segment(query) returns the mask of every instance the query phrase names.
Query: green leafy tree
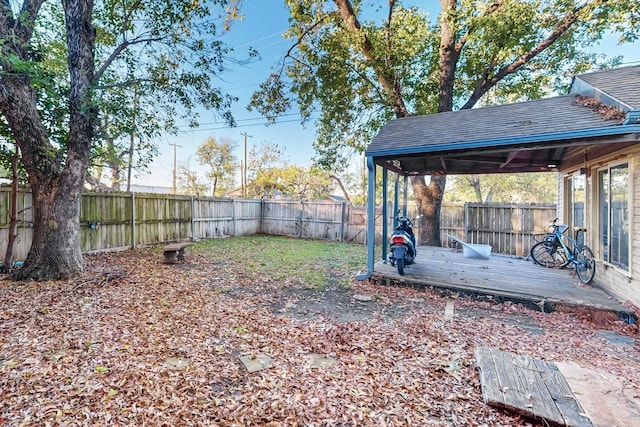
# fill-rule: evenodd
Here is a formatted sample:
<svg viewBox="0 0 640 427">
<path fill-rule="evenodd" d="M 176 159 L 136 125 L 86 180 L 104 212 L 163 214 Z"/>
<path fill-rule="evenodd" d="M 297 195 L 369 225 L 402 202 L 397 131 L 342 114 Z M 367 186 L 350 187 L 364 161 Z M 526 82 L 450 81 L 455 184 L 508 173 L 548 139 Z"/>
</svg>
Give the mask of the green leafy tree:
<svg viewBox="0 0 640 427">
<path fill-rule="evenodd" d="M 252 147 L 249 151 L 249 155 L 246 166 L 247 168 L 247 194 L 249 197 L 264 198 L 271 198 L 282 190 L 281 180 L 277 172 L 278 169 L 287 165 L 288 161 L 284 157 L 284 150 L 276 144 L 263 142 Z"/>
<path fill-rule="evenodd" d="M 553 203 L 557 201 L 557 173 L 551 172 L 540 172 L 538 173 L 500 174 L 482 175 L 459 175 L 451 177 L 447 182 L 445 200 L 454 202 L 507 203 Z"/>
<path fill-rule="evenodd" d="M 358 163 L 362 163 L 361 167 L 351 168 L 341 173 L 331 173 L 330 175 L 337 185 L 346 200 L 355 206 L 365 207 L 367 199 L 367 180 L 368 176 L 366 166 L 363 160 L 359 159 Z M 376 175 L 376 187 L 381 188 L 383 183 L 382 174 L 382 169 L 378 167 Z M 376 204 L 379 205 L 383 202 L 381 192 L 376 192 Z"/>
<path fill-rule="evenodd" d="M 201 182 L 197 172 L 188 168 L 186 165 L 179 165 L 177 173 L 177 193 L 185 195 L 203 196 L 207 195 L 207 186 L 205 183 Z"/>
<path fill-rule="evenodd" d="M 252 197 L 264 199 L 271 199 L 275 197 L 284 197 L 283 190 L 284 192 L 284 182 L 282 181 L 280 168 L 276 167 L 269 168 L 264 168 L 260 170 L 255 174 L 254 178 L 248 181 L 248 195 Z"/>
<path fill-rule="evenodd" d="M 331 195 L 334 186 L 334 182 L 327 172 L 316 166 L 305 167 L 294 165 L 285 164 L 281 166 L 273 166 L 261 169 L 255 176 L 251 182 L 251 193 L 258 197 L 267 198 L 281 197 L 282 198 L 296 200 L 325 200 Z"/>
<path fill-rule="evenodd" d="M 132 76 L 126 77 L 109 74 L 114 83 L 102 90 L 100 96 L 100 119 L 94 144 L 92 148 L 91 164 L 87 178 L 87 182 L 98 188 L 121 190 L 122 183 L 126 183 L 128 192 L 131 183 L 132 175 L 144 170 L 153 160 L 159 151 L 154 141 L 167 124 L 169 130 L 173 124 L 164 120 L 162 115 L 157 115 L 156 110 L 150 103 L 154 96 L 143 96 L 139 93 L 141 85 L 136 83 L 126 84 L 121 81 L 135 82 L 136 78 Z M 107 177 L 106 184 L 102 178 L 103 173 Z"/>
<path fill-rule="evenodd" d="M 223 138 L 217 141 L 212 137 L 209 137 L 204 143 L 199 146 L 196 152 L 196 156 L 200 164 L 208 166 L 209 170 L 207 174 L 212 186 L 211 195 L 217 196 L 234 186 L 237 167 L 237 159 L 233 152 L 237 147 L 237 144 L 228 139 Z"/>
<path fill-rule="evenodd" d="M 138 85 L 140 94 L 148 95 L 146 106 L 155 108 L 156 116 L 161 117 L 165 128 L 171 129 L 179 110 L 198 121 L 192 111 L 198 105 L 216 111 L 229 122 L 233 122 L 229 107 L 233 99 L 214 87 L 214 78 L 223 71 L 228 50 L 216 37 L 220 28 L 227 28 L 231 19 L 237 17 L 238 0 L 214 0 L 197 2 L 152 0 L 147 2 L 106 0 L 97 4 L 84 0 L 63 0 L 61 4 L 40 0 L 0 1 L 0 112 L 11 136 L 20 150 L 33 195 L 34 227 L 32 246 L 23 267 L 12 276 L 16 279 L 50 280 L 69 277 L 85 269 L 80 247 L 79 222 L 80 197 L 100 129 L 101 100 L 111 88 Z M 109 109 L 107 114 L 122 119 L 128 113 Z M 64 36 L 58 38 L 60 29 Z"/>
<path fill-rule="evenodd" d="M 327 172 L 316 166 L 304 167 L 294 165 L 290 165 L 275 171 L 280 177 L 282 196 L 289 199 L 304 200 L 325 200 L 331 195 L 334 186 L 334 182 Z"/>
<path fill-rule="evenodd" d="M 342 170 L 353 151 L 362 151 L 384 123 L 391 118 L 472 108 L 483 101 L 510 99 L 514 93 L 521 100 L 537 98 L 568 83 L 562 76 L 616 63 L 587 53 L 582 49 L 599 41 L 608 29 L 622 34 L 621 42 L 636 40 L 639 31 L 640 3 L 620 0 L 587 0 L 579 2 L 561 0 L 499 1 L 440 0 L 440 16 L 434 21 L 419 7 L 405 7 L 403 2 L 395 0 L 382 1 L 320 0 L 286 0 L 291 16 L 291 25 L 286 35 L 294 42 L 279 69 L 271 75 L 252 99 L 250 106 L 272 121 L 296 103 L 306 121 L 319 109 L 315 147 L 320 165 L 333 170 Z M 414 195 L 421 214 L 421 242 L 440 246 L 440 210 L 446 182 L 446 176 L 418 177 L 411 178 Z"/>
</svg>

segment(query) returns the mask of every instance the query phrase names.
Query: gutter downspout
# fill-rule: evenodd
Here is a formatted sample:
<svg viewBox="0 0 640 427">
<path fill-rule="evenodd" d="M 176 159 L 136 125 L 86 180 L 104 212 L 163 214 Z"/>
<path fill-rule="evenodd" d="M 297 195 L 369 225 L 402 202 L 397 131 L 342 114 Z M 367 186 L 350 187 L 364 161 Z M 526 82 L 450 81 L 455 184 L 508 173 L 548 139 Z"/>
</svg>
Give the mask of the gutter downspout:
<svg viewBox="0 0 640 427">
<path fill-rule="evenodd" d="M 367 212 L 367 271 L 362 271 L 356 275 L 356 280 L 367 280 L 372 276 L 374 269 L 375 245 L 375 169 L 375 165 L 372 157 L 368 156 L 366 162 L 367 162 L 368 176 L 368 189 Z"/>
</svg>

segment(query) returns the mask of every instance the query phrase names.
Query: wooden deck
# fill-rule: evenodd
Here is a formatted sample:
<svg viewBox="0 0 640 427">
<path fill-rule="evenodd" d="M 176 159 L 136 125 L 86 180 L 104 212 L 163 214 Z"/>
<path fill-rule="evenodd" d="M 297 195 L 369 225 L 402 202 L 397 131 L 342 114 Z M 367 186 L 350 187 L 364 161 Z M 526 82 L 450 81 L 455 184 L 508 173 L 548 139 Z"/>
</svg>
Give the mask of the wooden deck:
<svg viewBox="0 0 640 427">
<path fill-rule="evenodd" d="M 492 296 L 496 300 L 509 300 L 524 303 L 546 312 L 554 311 L 560 306 L 606 311 L 615 313 L 626 322 L 633 318 L 633 311 L 614 299 L 598 286 L 595 280 L 589 285 L 582 284 L 570 268 L 560 269 L 549 269 L 535 264 L 530 260 L 499 254 L 491 254 L 489 260 L 466 258 L 460 250 L 425 246 L 419 246 L 418 251 L 417 262 L 407 268 L 404 276 L 399 275 L 396 268 L 381 261 L 375 264 L 371 280 L 376 283 L 438 288 L 464 294 Z"/>
</svg>

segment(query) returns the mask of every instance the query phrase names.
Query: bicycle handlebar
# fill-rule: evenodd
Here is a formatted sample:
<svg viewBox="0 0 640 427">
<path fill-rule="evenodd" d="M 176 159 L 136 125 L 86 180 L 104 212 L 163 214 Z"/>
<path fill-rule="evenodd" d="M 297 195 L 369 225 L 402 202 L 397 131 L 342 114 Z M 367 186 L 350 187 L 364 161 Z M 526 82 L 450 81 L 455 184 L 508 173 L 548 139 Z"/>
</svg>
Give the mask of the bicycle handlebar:
<svg viewBox="0 0 640 427">
<path fill-rule="evenodd" d="M 559 217 L 555 217 L 551 222 L 553 229 L 554 229 L 554 233 L 562 227 L 562 225 L 557 224 Z M 587 228 L 583 226 L 579 227 L 574 227 L 574 232 L 578 233 L 581 232 L 586 232 Z M 569 228 L 570 227 L 565 225 L 566 229 L 561 231 L 561 233 L 565 233 Z"/>
</svg>

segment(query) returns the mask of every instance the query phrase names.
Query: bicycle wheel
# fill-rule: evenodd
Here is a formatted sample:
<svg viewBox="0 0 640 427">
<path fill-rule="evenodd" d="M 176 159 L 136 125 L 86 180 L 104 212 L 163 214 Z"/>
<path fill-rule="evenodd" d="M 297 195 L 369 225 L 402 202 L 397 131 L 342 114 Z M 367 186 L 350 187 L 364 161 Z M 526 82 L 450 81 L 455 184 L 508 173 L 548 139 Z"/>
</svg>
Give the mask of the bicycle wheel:
<svg viewBox="0 0 640 427">
<path fill-rule="evenodd" d="M 549 268 L 562 268 L 569 264 L 569 260 L 563 247 L 557 245 L 553 242 L 544 240 L 537 243 L 530 249 L 530 254 L 534 262 L 542 266 Z"/>
<path fill-rule="evenodd" d="M 595 275 L 596 270 L 596 266 L 593 253 L 589 247 L 585 246 L 581 246 L 575 253 L 576 260 L 574 261 L 576 273 L 578 277 L 582 283 L 587 284 L 591 282 Z"/>
</svg>

